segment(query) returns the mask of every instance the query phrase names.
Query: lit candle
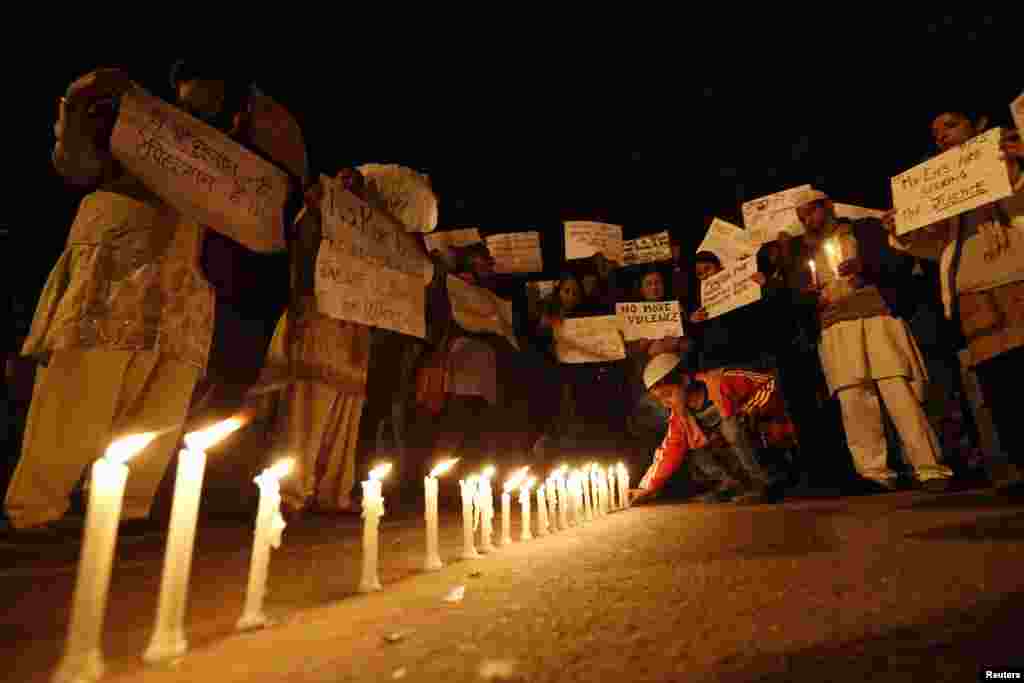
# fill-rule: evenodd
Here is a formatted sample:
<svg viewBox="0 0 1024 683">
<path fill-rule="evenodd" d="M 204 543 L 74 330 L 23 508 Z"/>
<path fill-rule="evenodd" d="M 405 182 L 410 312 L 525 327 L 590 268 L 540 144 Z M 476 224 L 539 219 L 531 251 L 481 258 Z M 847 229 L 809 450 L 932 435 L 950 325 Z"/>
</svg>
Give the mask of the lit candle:
<svg viewBox="0 0 1024 683">
<path fill-rule="evenodd" d="M 599 474 L 599 482 L 601 490 L 603 515 L 604 513 L 606 515 L 610 513 L 610 490 L 607 467 L 601 467 Z"/>
<path fill-rule="evenodd" d="M 52 678 L 53 683 L 70 683 L 99 680 L 104 674 L 105 668 L 101 645 L 102 633 L 115 549 L 125 487 L 129 471 L 125 463 L 149 444 L 158 434 L 148 433 L 127 437 L 111 444 L 103 457 L 96 460 L 92 466 L 87 509 L 77 577 L 72 602 L 71 617 L 63 656 Z"/>
<path fill-rule="evenodd" d="M 239 629 L 244 630 L 262 627 L 270 623 L 263 610 L 269 566 L 271 548 L 279 548 L 281 543 L 281 536 L 286 525 L 280 511 L 280 479 L 290 473 L 294 465 L 294 459 L 289 458 L 266 469 L 254 479 L 260 490 L 260 495 L 254 535 L 253 549 L 243 614 L 235 626 Z"/>
<path fill-rule="evenodd" d="M 536 482 L 536 477 L 531 477 L 527 481 L 520 486 L 520 495 L 519 500 L 521 508 L 521 541 L 527 541 L 533 538 L 532 532 L 531 513 L 531 491 Z"/>
<path fill-rule="evenodd" d="M 839 248 L 834 238 L 830 238 L 824 242 L 824 248 L 830 267 L 833 271 L 836 278 L 838 278 L 838 267 L 840 260 Z"/>
<path fill-rule="evenodd" d="M 572 492 L 574 504 L 574 513 L 577 525 L 582 525 L 585 521 L 585 517 L 583 495 L 583 480 L 584 476 L 581 470 L 575 470 L 573 480 L 573 488 Z"/>
<path fill-rule="evenodd" d="M 538 511 L 538 536 L 546 536 L 550 533 L 549 529 L 549 525 L 547 501 L 547 490 L 545 485 L 540 485 L 536 492 Z"/>
<path fill-rule="evenodd" d="M 606 468 L 606 474 L 608 482 L 608 486 L 609 510 L 615 510 L 620 509 L 616 499 L 617 490 L 615 482 L 615 471 L 613 467 L 610 466 Z"/>
<path fill-rule="evenodd" d="M 438 477 L 450 470 L 458 461 L 458 459 L 451 459 L 437 465 L 424 479 L 425 495 L 425 509 L 426 539 L 427 543 L 424 567 L 425 571 L 438 571 L 444 566 L 439 556 L 438 539 Z"/>
<path fill-rule="evenodd" d="M 567 489 L 569 496 L 569 520 L 570 526 L 578 526 L 580 522 L 579 512 L 577 502 L 577 495 L 578 473 L 576 470 L 572 470 L 568 473 L 567 482 Z"/>
<path fill-rule="evenodd" d="M 177 467 L 170 520 L 154 631 L 143 657 L 146 662 L 157 662 L 181 656 L 188 650 L 188 643 L 183 629 L 201 492 L 207 457 L 206 450 L 244 425 L 243 419 L 236 417 L 218 423 L 207 429 L 185 435 L 186 448 L 180 451 Z"/>
<path fill-rule="evenodd" d="M 527 474 L 529 467 L 527 466 L 519 470 L 509 479 L 505 482 L 502 498 L 502 536 L 501 545 L 508 545 L 512 543 L 511 532 L 511 493 L 518 488 Z"/>
<path fill-rule="evenodd" d="M 477 477 L 475 475 L 460 481 L 460 488 L 463 506 L 464 539 L 462 559 L 475 559 L 480 557 L 475 546 L 475 522 L 478 493 Z"/>
<path fill-rule="evenodd" d="M 812 259 L 808 261 L 809 270 L 810 268 L 812 286 L 816 288 L 818 285 L 818 281 L 816 269 L 816 262 Z"/>
<path fill-rule="evenodd" d="M 590 472 L 593 465 L 588 465 L 582 469 L 583 474 L 581 483 L 584 502 L 584 516 L 586 521 L 592 521 L 594 517 L 593 512 L 591 492 Z"/>
<path fill-rule="evenodd" d="M 379 522 L 385 511 L 381 480 L 391 469 L 391 463 L 386 463 L 371 470 L 367 481 L 362 482 L 363 494 L 363 560 L 362 575 L 358 590 L 363 593 L 377 591 L 382 589 L 378 573 L 379 547 Z"/>
<path fill-rule="evenodd" d="M 493 552 L 495 548 L 493 541 L 493 519 L 494 515 L 493 492 L 490 479 L 496 474 L 494 466 L 488 466 L 482 473 L 479 480 L 479 486 L 481 542 L 480 552 L 485 554 Z"/>
<path fill-rule="evenodd" d="M 568 496 L 566 478 L 569 466 L 563 465 L 556 474 L 556 481 L 558 488 L 558 501 L 559 527 L 563 530 L 569 529 L 568 520 Z"/>
<path fill-rule="evenodd" d="M 553 533 L 558 531 L 557 518 L 557 483 L 553 474 L 547 479 L 546 488 L 547 501 L 550 515 L 549 524 L 550 531 Z"/>
<path fill-rule="evenodd" d="M 628 493 L 629 485 L 629 475 L 626 466 L 620 462 L 617 467 L 618 471 L 618 475 L 617 479 L 620 489 L 620 498 L 624 508 L 628 508 L 631 504 Z"/>
<path fill-rule="evenodd" d="M 600 496 L 600 491 L 598 477 L 598 466 L 596 463 L 591 466 L 590 477 L 591 493 L 593 509 L 593 513 L 596 519 L 601 515 Z"/>
</svg>

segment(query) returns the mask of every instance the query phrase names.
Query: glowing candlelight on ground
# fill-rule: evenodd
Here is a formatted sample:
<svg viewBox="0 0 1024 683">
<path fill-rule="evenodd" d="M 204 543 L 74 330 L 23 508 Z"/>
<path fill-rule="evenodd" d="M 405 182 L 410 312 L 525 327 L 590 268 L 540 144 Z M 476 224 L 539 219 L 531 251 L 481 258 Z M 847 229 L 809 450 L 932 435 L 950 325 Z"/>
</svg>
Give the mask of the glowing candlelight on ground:
<svg viewBox="0 0 1024 683">
<path fill-rule="evenodd" d="M 519 500 L 521 508 L 521 541 L 527 541 L 533 538 L 531 527 L 531 491 L 537 480 L 535 477 L 530 477 L 527 481 L 520 486 L 520 495 Z"/>
<path fill-rule="evenodd" d="M 54 683 L 71 683 L 97 680 L 103 676 L 105 669 L 101 646 L 102 633 L 114 555 L 125 487 L 129 471 L 125 463 L 146 447 L 157 436 L 155 432 L 126 437 L 111 444 L 104 455 L 93 463 L 91 474 L 91 482 L 77 578 L 72 602 L 71 617 L 63 657 L 52 678 Z"/>
<path fill-rule="evenodd" d="M 519 487 L 527 475 L 529 468 L 530 467 L 526 466 L 517 471 L 505 484 L 502 496 L 502 545 L 508 545 L 512 543 L 511 532 L 511 493 Z"/>
<path fill-rule="evenodd" d="M 813 287 L 818 287 L 818 281 L 816 269 L 816 263 L 812 258 L 808 263 L 811 275 L 811 282 Z"/>
<path fill-rule="evenodd" d="M 557 518 L 557 482 L 553 474 L 547 479 L 546 488 L 546 493 L 549 512 L 549 526 L 551 533 L 558 532 Z"/>
<path fill-rule="evenodd" d="M 382 589 L 378 573 L 379 547 L 379 522 L 385 511 L 381 479 L 389 473 L 392 467 L 390 462 L 377 467 L 370 471 L 368 480 L 362 482 L 363 494 L 363 560 L 362 575 L 358 590 L 363 593 L 377 591 Z"/>
<path fill-rule="evenodd" d="M 464 539 L 462 559 L 475 559 L 480 557 L 475 547 L 475 511 L 478 495 L 477 477 L 474 475 L 460 481 L 460 488 L 463 506 Z"/>
<path fill-rule="evenodd" d="M 479 482 L 479 500 L 481 520 L 481 553 L 489 553 L 495 550 L 493 543 L 493 519 L 494 515 L 493 494 L 491 479 L 497 470 L 492 466 L 488 466 L 481 475 Z"/>
<path fill-rule="evenodd" d="M 243 426 L 245 422 L 241 417 L 235 417 L 216 424 L 206 429 L 186 434 L 185 439 L 186 448 L 179 453 L 168 535 L 166 546 L 155 628 L 143 657 L 146 662 L 157 662 L 180 656 L 189 648 L 184 632 L 184 621 L 200 499 L 207 457 L 206 450 Z"/>
<path fill-rule="evenodd" d="M 547 492 L 546 485 L 542 485 L 537 488 L 536 494 L 538 510 L 538 536 L 547 536 L 549 533 L 549 525 L 547 501 Z"/>
<path fill-rule="evenodd" d="M 563 465 L 556 473 L 556 482 L 558 489 L 558 517 L 560 529 L 564 530 L 568 529 L 568 495 L 566 479 L 566 475 L 568 471 L 568 465 Z"/>
<path fill-rule="evenodd" d="M 618 473 L 617 479 L 620 489 L 620 499 L 623 507 L 627 508 L 631 505 L 628 493 L 629 485 L 629 475 L 626 466 L 621 462 L 617 465 Z"/>
<path fill-rule="evenodd" d="M 435 571 L 444 567 L 439 555 L 438 540 L 438 477 L 446 473 L 457 463 L 459 459 L 451 459 L 441 463 L 434 467 L 424 480 L 425 494 L 425 515 L 427 546 L 424 567 L 426 571 Z"/>
<path fill-rule="evenodd" d="M 288 458 L 265 470 L 253 480 L 259 487 L 260 495 L 254 537 L 252 558 L 243 613 L 236 626 L 241 630 L 264 627 L 269 621 L 263 611 L 271 549 L 280 547 L 282 534 L 286 525 L 280 511 L 280 480 L 292 471 L 294 464 L 294 458 Z"/>
</svg>

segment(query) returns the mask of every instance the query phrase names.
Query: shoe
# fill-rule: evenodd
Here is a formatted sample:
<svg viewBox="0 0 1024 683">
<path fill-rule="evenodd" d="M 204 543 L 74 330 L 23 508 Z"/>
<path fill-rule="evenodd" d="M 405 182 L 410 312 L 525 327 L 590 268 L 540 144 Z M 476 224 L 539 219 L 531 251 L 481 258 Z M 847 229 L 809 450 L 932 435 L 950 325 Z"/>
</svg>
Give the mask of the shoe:
<svg viewBox="0 0 1024 683">
<path fill-rule="evenodd" d="M 874 495 L 888 493 L 892 493 L 898 491 L 899 487 L 896 481 L 892 481 L 868 479 L 863 479 L 858 485 L 854 495 Z"/>
<path fill-rule="evenodd" d="M 751 491 L 735 496 L 731 502 L 740 505 L 775 504 L 784 501 L 784 496 L 779 490 L 769 489 Z"/>
<path fill-rule="evenodd" d="M 927 480 L 918 482 L 917 486 L 920 490 L 931 493 L 944 493 L 956 491 L 956 484 L 952 478 L 934 478 Z"/>
</svg>

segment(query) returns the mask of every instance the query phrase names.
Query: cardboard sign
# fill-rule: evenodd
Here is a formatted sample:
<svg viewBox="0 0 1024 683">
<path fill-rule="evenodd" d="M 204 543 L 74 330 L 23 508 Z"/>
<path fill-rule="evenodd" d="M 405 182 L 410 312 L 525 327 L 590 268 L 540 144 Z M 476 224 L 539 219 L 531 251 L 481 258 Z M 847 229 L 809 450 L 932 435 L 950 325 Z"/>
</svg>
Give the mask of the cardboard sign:
<svg viewBox="0 0 1024 683">
<path fill-rule="evenodd" d="M 723 271 L 701 282 L 701 303 L 710 319 L 760 300 L 762 296 L 761 287 L 750 278 L 757 270 L 756 258 L 748 258 L 725 267 Z"/>
<path fill-rule="evenodd" d="M 723 265 L 754 254 L 755 247 L 748 232 L 739 227 L 720 219 L 716 218 L 712 222 L 704 239 L 697 251 L 709 251 L 717 255 Z"/>
<path fill-rule="evenodd" d="M 956 148 L 943 153 L 891 179 L 896 219 L 896 234 L 901 235 L 978 207 L 1010 196 L 1013 192 L 1005 162 L 999 158 L 1001 129 L 995 128 L 978 135 Z"/>
<path fill-rule="evenodd" d="M 586 258 L 600 252 L 609 260 L 621 264 L 623 260 L 622 226 L 594 222 L 580 221 L 565 222 L 565 256 L 566 260 Z"/>
<path fill-rule="evenodd" d="M 1010 107 L 1011 113 L 1017 130 L 1024 136 L 1024 92 L 1021 95 L 1011 102 Z"/>
<path fill-rule="evenodd" d="M 128 172 L 176 210 L 219 232 L 257 252 L 272 252 L 284 249 L 284 207 L 290 192 L 288 177 L 284 172 L 238 144 L 216 129 L 139 89 L 127 93 L 122 97 L 118 116 L 111 138 L 111 152 Z"/>
<path fill-rule="evenodd" d="M 834 210 L 837 217 L 853 220 L 857 220 L 865 218 L 870 218 L 881 219 L 885 212 L 880 210 L 869 209 L 852 205 L 833 202 Z"/>
<path fill-rule="evenodd" d="M 455 276 L 447 276 L 447 289 L 455 321 L 465 330 L 469 332 L 496 334 L 505 338 L 514 348 L 519 349 L 514 329 L 512 302 L 501 299 L 489 290 L 474 286 Z"/>
<path fill-rule="evenodd" d="M 555 332 L 556 354 L 560 362 L 572 364 L 621 360 L 625 358 L 625 347 L 617 315 L 565 319 Z"/>
<path fill-rule="evenodd" d="M 424 235 L 424 240 L 428 251 L 432 252 L 436 249 L 444 252 L 447 248 L 454 247 L 464 247 L 472 244 L 483 243 L 483 240 L 477 228 L 466 228 L 468 229 L 451 230 L 433 233 Z"/>
<path fill-rule="evenodd" d="M 316 264 L 315 288 L 318 311 L 328 316 L 425 338 L 425 286 L 433 278 L 433 265 L 414 240 L 393 217 L 372 207 L 345 189 L 334 179 L 321 177 L 325 190 L 321 206 L 324 233 Z"/>
<path fill-rule="evenodd" d="M 666 230 L 657 234 L 645 236 L 623 242 L 623 256 L 622 265 L 631 265 L 673 260 L 672 257 L 669 234 Z"/>
<path fill-rule="evenodd" d="M 616 304 L 616 313 L 626 342 L 644 339 L 658 340 L 667 337 L 683 337 L 679 303 L 676 299 L 672 301 L 623 303 Z"/>
<path fill-rule="evenodd" d="M 791 236 L 799 235 L 805 232 L 794 208 L 795 201 L 800 193 L 811 189 L 811 185 L 804 185 L 746 202 L 742 206 L 744 225 L 751 235 L 752 241 L 758 245 L 777 239 L 778 233 L 785 231 Z"/>
<path fill-rule="evenodd" d="M 495 272 L 500 273 L 531 273 L 543 271 L 543 263 L 539 231 L 534 231 L 529 232 L 500 234 L 487 236 L 485 240 L 489 252 L 495 261 Z"/>
</svg>

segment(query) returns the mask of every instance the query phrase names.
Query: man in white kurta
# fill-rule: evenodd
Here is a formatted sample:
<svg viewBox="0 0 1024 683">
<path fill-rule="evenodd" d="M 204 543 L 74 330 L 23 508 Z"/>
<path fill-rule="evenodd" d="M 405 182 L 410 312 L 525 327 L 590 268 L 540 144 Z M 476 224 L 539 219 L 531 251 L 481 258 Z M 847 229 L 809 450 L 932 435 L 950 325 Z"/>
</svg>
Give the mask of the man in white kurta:
<svg viewBox="0 0 1024 683">
<path fill-rule="evenodd" d="M 884 228 L 872 220 L 846 223 L 837 222 L 831 200 L 821 191 L 806 191 L 797 201 L 797 212 L 807 233 L 803 238 L 808 252 L 813 257 L 817 279 L 813 290 L 818 294 L 821 331 L 819 352 L 830 392 L 839 398 L 847 440 L 858 474 L 886 489 L 894 489 L 897 475 L 887 464 L 888 453 L 883 422 L 882 401 L 893 421 L 905 454 L 922 489 L 935 491 L 949 490 L 953 472 L 939 462 L 940 450 L 937 437 L 922 409 L 928 379 L 922 356 L 907 326 L 894 310 L 900 268 L 882 262 L 888 246 Z"/>
</svg>

